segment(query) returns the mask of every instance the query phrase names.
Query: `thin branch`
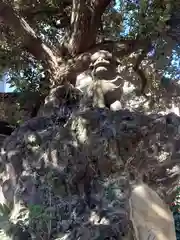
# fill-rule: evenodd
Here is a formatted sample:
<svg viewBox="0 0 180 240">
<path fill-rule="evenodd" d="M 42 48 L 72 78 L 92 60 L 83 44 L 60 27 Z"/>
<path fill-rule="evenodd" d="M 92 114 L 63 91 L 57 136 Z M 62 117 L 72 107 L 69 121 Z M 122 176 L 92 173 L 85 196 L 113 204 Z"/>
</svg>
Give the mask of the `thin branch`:
<svg viewBox="0 0 180 240">
<path fill-rule="evenodd" d="M 39 5 L 34 7 L 30 6 L 28 8 L 20 10 L 20 15 L 27 19 L 29 23 L 33 22 L 36 19 L 40 17 L 40 18 L 50 22 L 54 25 L 52 26 L 59 28 L 68 26 L 70 24 L 70 20 L 65 10 L 67 6 L 72 5 L 69 3 L 64 2 L 60 3 L 58 7 L 44 6 L 39 6 Z M 55 24 L 55 19 L 58 20 L 60 20 L 61 24 Z"/>
<path fill-rule="evenodd" d="M 18 16 L 16 12 L 14 11 L 12 7 L 5 3 L 5 2 L 1 1 L 0 4 L 0 20 L 14 31 L 16 36 L 21 40 L 22 46 L 24 48 L 30 53 L 38 60 L 42 60 L 46 67 L 46 69 L 49 69 L 50 71 L 54 71 L 56 66 L 57 66 L 57 58 L 50 48 L 45 45 L 41 40 L 41 39 L 37 37 L 34 31 L 24 19 L 24 18 Z"/>
</svg>

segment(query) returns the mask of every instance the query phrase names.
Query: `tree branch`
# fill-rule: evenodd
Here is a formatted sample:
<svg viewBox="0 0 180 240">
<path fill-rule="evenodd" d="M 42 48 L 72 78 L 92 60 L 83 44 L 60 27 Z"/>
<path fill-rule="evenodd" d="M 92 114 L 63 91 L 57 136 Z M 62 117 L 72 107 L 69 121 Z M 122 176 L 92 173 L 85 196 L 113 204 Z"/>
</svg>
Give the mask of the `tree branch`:
<svg viewBox="0 0 180 240">
<path fill-rule="evenodd" d="M 5 3 L 6 2 L 1 1 L 0 4 L 0 20 L 2 20 L 4 24 L 8 25 L 15 33 L 16 37 L 20 39 L 22 43 L 22 47 L 24 48 L 30 53 L 38 60 L 42 60 L 44 64 L 46 69 L 51 71 L 51 72 L 55 71 L 55 70 L 57 66 L 57 58 L 50 48 L 49 48 L 44 44 L 43 43 L 40 38 L 37 37 L 34 31 L 23 18 L 19 17 L 13 9 L 12 7 Z"/>
<path fill-rule="evenodd" d="M 73 0 L 72 12 L 71 19 L 71 27 L 72 31 L 68 45 L 68 49 L 71 54 L 74 55 L 81 53 L 88 50 L 89 49 L 95 44 L 97 32 L 101 22 L 101 17 L 106 8 L 112 0 L 98 0 L 94 1 L 78 0 Z"/>
<path fill-rule="evenodd" d="M 50 16 L 57 15 L 61 15 L 63 12 L 63 8 L 51 7 L 43 7 L 45 8 L 41 7 L 37 8 L 38 7 L 30 7 L 28 8 L 20 11 L 21 15 L 27 18 L 28 19 L 30 19 L 38 16 L 39 15 L 46 15 Z"/>
<path fill-rule="evenodd" d="M 145 89 L 147 85 L 147 79 L 144 72 L 140 67 L 141 62 L 142 62 L 147 54 L 151 49 L 152 47 L 151 43 L 147 43 L 147 45 L 145 47 L 138 56 L 136 62 L 136 63 L 133 68 L 135 72 L 136 72 L 139 77 L 141 81 L 141 86 L 140 93 L 146 97 L 147 98 L 148 98 L 145 93 Z"/>
<path fill-rule="evenodd" d="M 35 7 L 30 6 L 24 9 L 20 9 L 20 15 L 24 17 L 30 23 L 39 18 L 42 20 L 45 20 L 51 23 L 55 27 L 59 28 L 63 27 L 67 27 L 70 23 L 70 19 L 66 12 L 66 8 L 72 3 L 68 2 L 59 2 L 61 3 L 57 6 L 59 7 L 49 6 L 45 6 L 42 4 L 38 4 L 34 6 Z M 57 25 L 55 24 L 55 20 L 60 20 L 61 23 Z"/>
</svg>

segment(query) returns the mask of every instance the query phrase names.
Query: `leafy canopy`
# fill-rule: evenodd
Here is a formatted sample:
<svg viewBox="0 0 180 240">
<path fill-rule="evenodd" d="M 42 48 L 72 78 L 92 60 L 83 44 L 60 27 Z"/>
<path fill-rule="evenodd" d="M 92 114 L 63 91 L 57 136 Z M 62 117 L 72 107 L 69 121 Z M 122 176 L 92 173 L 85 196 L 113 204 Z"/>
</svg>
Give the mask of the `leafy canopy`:
<svg viewBox="0 0 180 240">
<path fill-rule="evenodd" d="M 179 79 L 179 66 L 180 34 L 178 31 L 178 19 L 180 4 L 178 1 L 170 0 L 138 0 L 119 0 L 117 1 L 112 1 L 102 16 L 102 23 L 98 31 L 97 41 L 110 40 L 119 40 L 123 38 L 130 39 L 137 39 L 140 37 L 150 39 L 153 47 L 149 56 L 155 62 L 158 69 L 162 74 L 168 76 L 172 79 Z M 43 39 L 44 43 L 57 52 L 59 52 L 63 42 L 65 42 L 71 30 L 72 1 L 68 0 L 46 0 L 42 1 L 34 0 L 19 0 L 12 1 L 12 5 L 16 12 L 25 19 L 34 30 L 37 35 Z M 15 86 L 18 91 L 30 91 L 34 92 L 39 90 L 40 83 L 44 76 L 44 70 L 41 61 L 38 61 L 30 54 L 26 50 L 21 48 L 21 39 L 16 36 L 11 28 L 2 23 L 0 26 L 2 34 L 0 40 L 0 72 L 3 73 L 5 71 L 9 73 L 9 81 L 11 86 Z"/>
</svg>

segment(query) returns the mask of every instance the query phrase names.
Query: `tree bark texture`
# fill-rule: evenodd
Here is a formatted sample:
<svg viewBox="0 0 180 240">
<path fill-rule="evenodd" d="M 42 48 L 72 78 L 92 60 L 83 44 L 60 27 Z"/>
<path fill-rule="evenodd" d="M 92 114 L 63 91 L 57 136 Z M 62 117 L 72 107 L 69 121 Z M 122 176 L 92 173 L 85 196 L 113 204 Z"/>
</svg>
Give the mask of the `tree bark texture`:
<svg viewBox="0 0 180 240">
<path fill-rule="evenodd" d="M 93 106 L 90 110 L 80 111 L 64 124 L 61 116 L 59 125 L 59 116 L 50 115 L 34 118 L 20 127 L 4 144 L 4 159 L 8 160 L 10 170 L 6 170 L 12 182 L 13 189 L 18 187 L 26 190 L 22 199 L 29 204 L 40 204 L 38 189 L 34 187 L 32 171 L 28 176 L 30 180 L 25 181 L 24 170 L 37 170 L 37 175 L 47 167 L 48 171 L 52 167 L 52 173 L 57 168 L 58 176 L 62 176 L 58 185 L 63 187 L 57 195 L 67 196 L 67 208 L 63 208 L 71 217 L 75 212 L 74 226 L 67 221 L 61 222 L 59 226 L 66 232 L 73 230 L 70 239 L 96 239 L 93 237 L 103 235 L 102 239 L 121 239 L 129 232 L 129 201 L 130 195 L 129 176 L 133 167 L 133 176 L 140 172 L 144 177 L 147 171 L 145 159 L 155 167 L 154 172 L 148 171 L 149 184 L 158 174 L 159 159 L 149 154 L 145 144 L 150 143 L 151 132 L 146 135 L 147 123 L 150 130 L 154 125 L 152 136 L 157 137 L 158 130 L 166 128 L 165 117 L 163 123 L 142 115 L 128 112 L 119 111 L 114 115 L 105 108 L 103 102 L 99 104 L 98 94 L 103 95 L 97 91 L 95 97 L 98 103 Z M 76 75 L 88 69 L 91 63 L 102 62 L 113 57 L 118 60 L 140 48 L 145 50 L 147 46 L 147 39 L 122 40 L 118 42 L 112 41 L 97 42 L 97 32 L 100 26 L 102 15 L 111 2 L 110 0 L 73 0 L 70 27 L 67 44 L 63 44 L 71 57 L 65 61 L 62 56 L 58 55 L 41 40 L 25 19 L 18 14 L 12 7 L 3 0 L 0 4 L 0 20 L 12 29 L 24 48 L 44 64 L 44 70 L 48 71 L 52 86 L 56 85 L 57 91 L 51 90 L 49 97 L 52 102 L 51 111 L 55 104 L 60 113 L 58 103 L 62 100 L 59 94 L 63 88 L 58 85 L 71 86 L 76 84 Z M 88 215 L 92 211 L 97 217 L 96 224 L 87 221 L 93 217 Z M 65 203 L 55 201 L 61 198 L 54 198 L 53 206 L 58 206 Z M 134 68 L 138 73 L 138 67 L 142 59 L 140 56 Z M 137 228 L 142 228 L 143 221 L 139 221 L 136 227 L 138 232 L 143 233 Z M 77 201 L 73 209 L 72 195 L 76 195 Z M 132 211 L 133 219 L 138 220 L 137 213 Z M 18 182 L 22 177 L 24 186 L 18 186 Z M 106 194 L 111 189 L 115 189 L 113 194 Z M 146 236 L 149 229 L 146 225 L 144 231 Z M 122 165 L 127 176 L 123 178 Z M 173 224 L 171 220 L 172 234 L 174 234 Z M 113 212 L 116 207 L 118 211 L 117 215 Z M 98 82 L 96 78 L 96 86 L 102 85 Z M 169 177 L 164 172 L 166 181 Z M 91 225 L 87 225 L 84 216 L 87 216 L 86 221 Z M 51 198 L 48 194 L 48 205 Z M 115 198 L 113 202 L 109 195 Z M 142 158 L 138 156 L 140 150 Z M 160 240 L 165 240 L 165 238 L 156 238 Z M 76 234 L 79 228 L 81 233 Z M 145 240 L 140 237 L 136 240 Z M 168 135 L 174 134 L 172 130 Z M 108 182 L 107 178 L 114 180 Z M 60 216 L 57 221 L 62 221 Z M 84 206 L 82 210 L 77 208 Z M 27 160 L 26 165 L 22 162 Z M 173 236 L 168 239 L 174 240 Z M 68 85 L 68 81 L 73 85 Z M 118 86 L 114 85 L 114 90 Z M 109 216 L 108 211 L 112 211 Z M 15 170 L 10 172 L 11 168 Z M 119 187 L 122 182 L 123 186 Z M 35 107 L 35 115 L 37 110 Z"/>
</svg>

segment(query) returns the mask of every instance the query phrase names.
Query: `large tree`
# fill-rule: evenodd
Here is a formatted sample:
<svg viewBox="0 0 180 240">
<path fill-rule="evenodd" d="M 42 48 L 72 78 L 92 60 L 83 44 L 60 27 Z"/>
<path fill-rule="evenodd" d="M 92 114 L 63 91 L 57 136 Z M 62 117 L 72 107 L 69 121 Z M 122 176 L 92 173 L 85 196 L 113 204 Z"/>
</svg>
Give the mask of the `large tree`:
<svg viewBox="0 0 180 240">
<path fill-rule="evenodd" d="M 178 34 L 176 30 L 178 25 L 178 4 L 170 1 L 142 1 L 48 1 L 2 1 L 0 6 L 1 28 L 2 32 L 1 45 L 2 68 L 9 69 L 13 73 L 26 68 L 37 69 L 38 73 L 38 63 L 42 64 L 45 77 L 41 78 L 40 82 L 41 87 L 49 85 L 60 85 L 67 81 L 75 84 L 76 75 L 88 69 L 92 60 L 91 56 L 99 50 L 107 50 L 113 53 L 120 62 L 124 57 L 140 49 L 143 53 L 138 60 L 134 67 L 140 79 L 145 78 L 144 74 L 137 69 L 144 58 L 148 58 L 156 64 L 157 70 L 162 74 L 169 71 L 172 73 L 172 69 L 168 68 L 171 62 L 173 50 L 177 53 L 179 40 Z M 128 34 L 123 37 L 123 33 L 129 28 Z M 154 52 L 153 56 L 147 53 Z"/>
</svg>

